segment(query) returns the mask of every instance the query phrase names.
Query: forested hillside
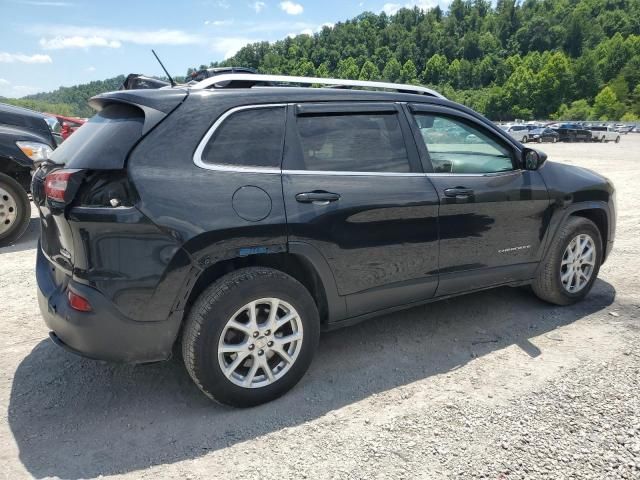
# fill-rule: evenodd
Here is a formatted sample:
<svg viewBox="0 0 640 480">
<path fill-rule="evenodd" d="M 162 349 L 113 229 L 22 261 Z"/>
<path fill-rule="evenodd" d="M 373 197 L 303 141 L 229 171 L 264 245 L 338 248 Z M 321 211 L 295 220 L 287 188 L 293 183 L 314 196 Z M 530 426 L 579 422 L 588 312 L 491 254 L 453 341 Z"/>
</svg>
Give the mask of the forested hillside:
<svg viewBox="0 0 640 480">
<path fill-rule="evenodd" d="M 273 43 L 261 42 L 246 46 L 230 59 L 213 65 L 240 65 L 254 67 L 262 72 L 397 81 L 431 85 L 442 91 L 445 95 L 482 112 L 493 119 L 561 117 L 567 119 L 613 119 L 636 120 L 640 114 L 640 0 L 526 0 L 520 3 L 513 0 L 498 0 L 495 9 L 488 0 L 453 0 L 447 13 L 436 7 L 426 12 L 416 9 L 402 9 L 395 15 L 364 13 L 352 20 L 324 28 L 314 36 L 302 35 Z"/>
<path fill-rule="evenodd" d="M 122 75 L 101 81 L 95 81 L 85 84 L 69 87 L 63 87 L 48 93 L 40 93 L 24 97 L 20 99 L 1 99 L 4 102 L 40 111 L 60 114 L 68 116 L 90 117 L 95 113 L 91 107 L 87 104 L 88 99 L 100 93 L 108 91 L 117 90 L 126 78 L 123 74 Z"/>
<path fill-rule="evenodd" d="M 640 117 L 640 0 L 498 0 L 494 8 L 488 0 L 453 0 L 447 12 L 437 7 L 431 10 L 401 9 L 394 15 L 364 13 L 354 19 L 328 27 L 313 35 L 300 35 L 273 43 L 261 42 L 245 46 L 233 57 L 223 62 L 212 62 L 211 66 L 232 65 L 253 67 L 264 73 L 385 80 L 429 85 L 443 92 L 447 97 L 470 106 L 495 120 L 538 118 L 636 120 Z M 30 96 L 14 102 L 38 109 L 84 116 L 92 114 L 86 102 L 94 94 L 118 88 L 124 77 L 119 77 Z"/>
</svg>

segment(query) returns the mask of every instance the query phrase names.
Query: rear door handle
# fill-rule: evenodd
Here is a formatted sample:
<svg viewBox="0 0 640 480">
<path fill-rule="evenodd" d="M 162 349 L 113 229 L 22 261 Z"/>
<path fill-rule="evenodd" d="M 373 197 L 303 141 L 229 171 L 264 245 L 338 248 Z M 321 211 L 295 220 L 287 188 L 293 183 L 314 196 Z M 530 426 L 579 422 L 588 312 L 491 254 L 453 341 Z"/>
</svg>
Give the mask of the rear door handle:
<svg viewBox="0 0 640 480">
<path fill-rule="evenodd" d="M 295 196 L 296 200 L 301 203 L 312 203 L 318 205 L 327 205 L 328 203 L 336 201 L 340 199 L 340 194 L 323 191 L 315 191 L 313 192 L 308 192 L 300 193 Z"/>
</svg>

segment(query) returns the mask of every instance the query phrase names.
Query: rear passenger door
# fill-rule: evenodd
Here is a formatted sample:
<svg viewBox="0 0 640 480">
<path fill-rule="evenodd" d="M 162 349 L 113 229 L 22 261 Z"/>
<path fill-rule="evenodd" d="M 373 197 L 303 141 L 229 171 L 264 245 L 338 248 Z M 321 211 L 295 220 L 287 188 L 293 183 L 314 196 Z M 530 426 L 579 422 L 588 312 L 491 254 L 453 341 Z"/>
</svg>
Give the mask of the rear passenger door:
<svg viewBox="0 0 640 480">
<path fill-rule="evenodd" d="M 384 308 L 429 298 L 434 294 L 437 284 L 438 253 L 437 240 L 438 195 L 422 171 L 406 117 L 396 103 L 350 103 L 298 104 L 289 109 L 282 178 L 290 244 L 304 244 L 320 252 L 326 260 L 333 274 L 339 295 L 346 297 L 348 316 L 355 316 Z"/>
</svg>

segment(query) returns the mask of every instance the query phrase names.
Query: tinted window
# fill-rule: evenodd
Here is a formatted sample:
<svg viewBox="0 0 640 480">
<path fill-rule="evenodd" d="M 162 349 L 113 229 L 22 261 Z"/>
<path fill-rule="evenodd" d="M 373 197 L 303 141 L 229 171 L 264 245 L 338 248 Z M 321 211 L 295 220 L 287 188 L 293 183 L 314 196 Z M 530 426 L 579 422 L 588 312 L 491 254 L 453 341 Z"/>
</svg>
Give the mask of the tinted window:
<svg viewBox="0 0 640 480">
<path fill-rule="evenodd" d="M 222 164 L 251 167 L 280 167 L 281 162 L 285 121 L 285 107 L 268 107 L 237 111 L 224 120 L 216 130 L 204 150 L 202 158 L 205 163 Z"/>
<path fill-rule="evenodd" d="M 144 120 L 144 114 L 140 109 L 124 104 L 111 104 L 104 108 L 70 136 L 54 151 L 51 157 L 54 162 L 66 164 L 70 168 L 89 168 L 118 169 L 123 168 L 128 153 L 142 135 Z"/>
<path fill-rule="evenodd" d="M 445 173 L 492 173 L 512 170 L 513 166 L 509 149 L 480 129 L 452 117 L 429 114 L 417 113 L 415 117 L 419 128 L 429 153 L 434 172 Z"/>
<path fill-rule="evenodd" d="M 397 114 L 342 114 L 344 115 L 301 116 L 296 119 L 303 152 L 304 163 L 307 170 L 332 171 L 385 172 L 410 172 L 410 165 Z"/>
</svg>

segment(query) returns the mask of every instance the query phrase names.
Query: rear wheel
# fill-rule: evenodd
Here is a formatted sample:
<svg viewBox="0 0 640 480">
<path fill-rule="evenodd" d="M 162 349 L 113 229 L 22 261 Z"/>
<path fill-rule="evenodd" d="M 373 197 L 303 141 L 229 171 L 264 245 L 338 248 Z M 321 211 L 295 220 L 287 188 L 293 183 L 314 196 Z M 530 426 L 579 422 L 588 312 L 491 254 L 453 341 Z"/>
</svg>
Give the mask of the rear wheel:
<svg viewBox="0 0 640 480">
<path fill-rule="evenodd" d="M 207 396 L 222 403 L 238 407 L 246 407 L 268 402 L 284 394 L 300 380 L 309 366 L 317 347 L 319 336 L 319 318 L 316 306 L 309 292 L 295 279 L 275 269 L 256 267 L 238 270 L 220 279 L 203 292 L 194 304 L 185 325 L 182 344 L 184 362 L 192 379 Z"/>
<path fill-rule="evenodd" d="M 19 239 L 28 227 L 31 212 L 29 199 L 27 193 L 16 180 L 4 174 L 0 173 L 0 247 L 8 245 Z"/>
<path fill-rule="evenodd" d="M 617 136 L 615 142 L 615 143 L 619 143 L 620 141 L 620 136 Z"/>
<path fill-rule="evenodd" d="M 538 269 L 537 275 L 532 285 L 533 290 L 540 299 L 559 305 L 568 305 L 579 301 L 589 293 L 597 277 L 602 257 L 602 242 L 599 230 L 594 223 L 584 217 L 570 217 L 560 229 L 549 248 L 545 259 Z"/>
<path fill-rule="evenodd" d="M 525 135 L 522 140 L 522 143 L 527 143 L 528 141 L 528 137 Z"/>
</svg>

